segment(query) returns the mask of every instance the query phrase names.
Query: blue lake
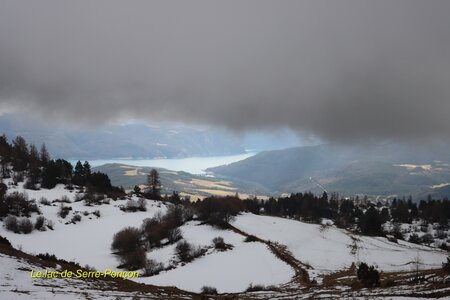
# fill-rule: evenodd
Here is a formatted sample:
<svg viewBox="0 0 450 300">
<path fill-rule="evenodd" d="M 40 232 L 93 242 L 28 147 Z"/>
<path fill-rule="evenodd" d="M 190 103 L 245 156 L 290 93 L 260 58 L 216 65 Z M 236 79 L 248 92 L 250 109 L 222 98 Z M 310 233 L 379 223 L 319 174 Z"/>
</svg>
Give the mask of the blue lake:
<svg viewBox="0 0 450 300">
<path fill-rule="evenodd" d="M 206 169 L 212 167 L 228 164 L 242 160 L 254 155 L 258 152 L 249 152 L 244 154 L 225 156 L 197 157 L 184 158 L 180 159 L 118 159 L 96 160 L 88 160 L 92 167 L 94 167 L 110 163 L 117 163 L 137 166 L 154 167 L 163 168 L 176 171 L 183 171 L 195 174 L 204 174 Z M 70 162 L 74 165 L 77 160 L 71 160 Z"/>
</svg>

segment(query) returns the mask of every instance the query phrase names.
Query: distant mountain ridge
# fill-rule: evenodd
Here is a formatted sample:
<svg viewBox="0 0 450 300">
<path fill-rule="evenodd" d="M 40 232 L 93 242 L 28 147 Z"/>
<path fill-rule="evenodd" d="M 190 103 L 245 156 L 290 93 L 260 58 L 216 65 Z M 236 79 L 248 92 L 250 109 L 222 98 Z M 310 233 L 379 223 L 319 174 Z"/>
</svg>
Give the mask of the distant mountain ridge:
<svg viewBox="0 0 450 300">
<path fill-rule="evenodd" d="M 310 191 L 320 193 L 325 189 L 329 192 L 336 192 L 348 196 L 359 194 L 376 195 L 374 196 L 412 195 L 417 198 L 423 198 L 428 194 L 446 196 L 450 183 L 450 168 L 448 162 L 450 162 L 450 146 L 444 142 L 420 147 L 408 144 L 392 143 L 384 143 L 359 146 L 354 145 L 346 146 L 329 144 L 263 152 L 244 160 L 224 166 L 215 167 L 207 170 L 219 176 L 261 184 L 276 193 Z"/>
<path fill-rule="evenodd" d="M 245 149 L 239 143 L 234 136 L 222 130 L 212 129 L 201 129 L 179 126 L 149 126 L 141 124 L 116 125 L 104 126 L 98 128 L 82 129 L 57 128 L 30 120 L 26 116 L 14 115 L 0 115 L 0 134 L 5 133 L 10 140 L 19 134 L 28 141 L 39 145 L 44 142 L 52 156 L 70 159 L 102 159 L 125 158 L 180 158 L 196 156 L 209 156 L 228 155 L 245 153 Z"/>
</svg>

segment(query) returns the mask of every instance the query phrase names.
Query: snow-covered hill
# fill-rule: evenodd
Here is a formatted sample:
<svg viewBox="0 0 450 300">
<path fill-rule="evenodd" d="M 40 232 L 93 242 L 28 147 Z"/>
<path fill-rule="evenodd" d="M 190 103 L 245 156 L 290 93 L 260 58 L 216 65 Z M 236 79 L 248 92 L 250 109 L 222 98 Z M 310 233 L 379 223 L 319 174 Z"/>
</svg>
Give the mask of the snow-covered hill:
<svg viewBox="0 0 450 300">
<path fill-rule="evenodd" d="M 159 201 L 147 200 L 147 212 L 124 212 L 119 208 L 126 205 L 127 200 L 109 200 L 109 204 L 86 206 L 83 201 L 63 204 L 72 208 L 68 216 L 63 219 L 57 215 L 59 208 L 59 202 L 49 206 L 39 203 L 39 208 L 47 220 L 52 220 L 54 230 L 34 231 L 30 234 L 17 234 L 6 230 L 4 226 L 0 226 L 0 235 L 8 238 L 14 246 L 32 254 L 47 253 L 53 254 L 60 258 L 90 266 L 98 270 L 110 269 L 117 270 L 119 263 L 116 256 L 112 254 L 110 249 L 114 234 L 128 226 L 139 227 L 144 219 L 149 218 L 158 213 L 164 213 L 167 208 L 165 204 Z M 180 227 L 184 239 L 197 246 L 211 246 L 213 238 L 220 236 L 224 238 L 225 242 L 234 246 L 232 250 L 224 252 L 218 252 L 211 249 L 202 257 L 193 262 L 151 277 L 140 277 L 135 280 L 139 282 L 168 286 L 176 286 L 189 291 L 199 292 L 203 286 L 212 286 L 217 288 L 219 292 L 238 292 L 243 291 L 251 284 L 277 285 L 289 281 L 294 274 L 293 270 L 285 263 L 278 259 L 261 243 L 244 243 L 245 237 L 231 231 L 220 230 L 208 225 L 199 225 L 199 222 L 190 222 Z M 25 190 L 20 182 L 17 187 L 10 185 L 9 192 L 19 191 L 27 193 L 30 199 L 39 199 L 44 196 L 49 202 L 66 197 L 73 201 L 77 192 L 65 189 L 63 185 L 59 185 L 51 190 Z M 147 257 L 163 263 L 167 266 L 170 261 L 176 260 L 174 249 L 174 244 L 148 252 Z M 82 215 L 81 222 L 74 224 L 66 224 L 75 214 Z M 100 217 L 91 214 L 98 209 Z M 138 197 L 131 197 L 133 201 Z M 85 212 L 90 213 L 84 217 Z"/>
<path fill-rule="evenodd" d="M 420 261 L 420 268 L 426 269 L 433 268 L 440 268 L 447 256 L 446 252 L 402 241 L 397 243 L 389 242 L 386 238 L 378 237 L 357 236 L 333 226 L 324 226 L 306 223 L 288 219 L 266 216 L 260 216 L 247 213 L 238 216 L 232 225 L 243 231 L 266 240 L 274 241 L 287 246 L 296 258 L 305 264 L 310 266 L 309 273 L 314 277 L 351 267 L 352 263 L 364 262 L 376 266 L 383 271 L 405 271 L 414 268 L 414 262 L 418 257 Z"/>
<path fill-rule="evenodd" d="M 411 271 L 414 266 L 414 261 L 418 261 L 422 269 L 440 268 L 442 263 L 446 259 L 447 253 L 430 248 L 404 242 L 393 243 L 384 238 L 358 236 L 330 225 L 326 226 L 316 225 L 287 219 L 243 213 L 237 216 L 232 224 L 237 230 L 223 230 L 195 221 L 189 221 L 180 227 L 184 239 L 190 243 L 207 249 L 205 254 L 189 263 L 182 263 L 177 260 L 174 243 L 147 251 L 147 258 L 171 267 L 157 275 L 132 279 L 136 282 L 164 286 L 174 286 L 188 291 L 200 292 L 203 286 L 215 287 L 219 293 L 236 293 L 245 291 L 250 285 L 260 285 L 274 289 L 303 281 L 297 281 L 298 271 L 287 261 L 274 251 L 274 247 L 285 245 L 292 254 L 307 270 L 310 278 L 321 285 L 325 275 L 336 272 L 346 270 L 354 263 L 363 262 L 376 265 L 382 272 Z M 118 270 L 119 261 L 110 249 L 114 233 L 128 226 L 140 227 L 144 219 L 165 213 L 170 205 L 159 201 L 145 200 L 147 211 L 141 212 L 125 212 L 120 209 L 130 200 L 139 200 L 135 195 L 121 200 L 104 199 L 101 205 L 87 206 L 84 201 L 74 201 L 80 199 L 77 190 L 69 190 L 60 184 L 51 190 L 26 190 L 21 182 L 16 186 L 7 180 L 8 194 L 16 191 L 26 193 L 30 199 L 36 199 L 40 210 L 45 218 L 53 223 L 53 230 L 40 231 L 36 230 L 29 234 L 19 234 L 6 230 L 4 226 L 0 226 L 0 236 L 6 237 L 13 246 L 31 254 L 48 253 L 55 254 L 58 258 L 76 262 L 83 266 L 87 265 L 101 271 L 107 269 Z M 221 236 L 226 243 L 232 245 L 232 249 L 225 251 L 216 251 L 212 245 L 212 239 Z M 54 202 L 66 198 L 71 202 L 62 204 L 72 208 L 64 219 L 57 214 L 61 203 Z M 74 215 L 80 215 L 82 220 L 74 224 L 69 222 Z M 248 234 L 256 236 L 258 240 L 251 242 L 245 241 Z M 1 259 L 13 265 L 12 259 L 3 256 Z M 43 196 L 50 204 L 40 200 Z M 8 266 L 10 271 L 18 266 Z M 34 213 L 33 222 L 38 217 Z"/>
</svg>

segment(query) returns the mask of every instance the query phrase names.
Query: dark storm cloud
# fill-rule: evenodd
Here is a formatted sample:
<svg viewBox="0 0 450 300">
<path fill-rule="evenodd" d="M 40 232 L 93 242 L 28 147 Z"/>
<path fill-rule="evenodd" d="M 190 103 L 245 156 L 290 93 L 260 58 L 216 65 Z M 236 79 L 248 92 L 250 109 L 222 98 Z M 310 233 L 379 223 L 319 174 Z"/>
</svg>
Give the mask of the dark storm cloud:
<svg viewBox="0 0 450 300">
<path fill-rule="evenodd" d="M 0 1 L 0 109 L 12 108 L 42 114 L 48 118 L 94 124 L 118 119 L 173 120 L 193 123 L 221 125 L 237 130 L 270 127 L 290 127 L 300 132 L 328 138 L 359 137 L 419 137 L 433 135 L 450 136 L 450 1 L 379 1 L 165 1 Z"/>
</svg>

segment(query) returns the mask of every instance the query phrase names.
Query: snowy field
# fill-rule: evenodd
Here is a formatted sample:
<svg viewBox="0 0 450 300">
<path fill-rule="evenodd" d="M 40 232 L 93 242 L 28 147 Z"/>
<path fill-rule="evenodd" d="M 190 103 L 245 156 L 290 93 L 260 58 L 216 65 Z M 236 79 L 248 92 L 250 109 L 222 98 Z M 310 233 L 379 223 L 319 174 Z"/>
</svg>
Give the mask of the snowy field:
<svg viewBox="0 0 450 300">
<path fill-rule="evenodd" d="M 60 258 L 77 262 L 83 266 L 88 265 L 100 270 L 108 268 L 117 270 L 118 260 L 111 252 L 110 247 L 114 234 L 127 226 L 134 226 L 139 227 L 144 219 L 151 217 L 159 211 L 164 212 L 166 208 L 160 202 L 148 201 L 146 212 L 127 213 L 120 210 L 119 205 L 125 205 L 126 200 L 111 201 L 108 205 L 85 206 L 83 202 L 64 203 L 65 206 L 72 206 L 72 211 L 63 219 L 57 216 L 59 205 L 54 206 L 38 205 L 46 219 L 52 220 L 54 224 L 54 230 L 48 230 L 43 232 L 34 230 L 31 234 L 16 234 L 6 230 L 4 226 L 0 226 L 0 235 L 9 239 L 13 246 L 31 254 L 48 253 L 53 254 Z M 73 200 L 75 193 L 64 189 L 61 184 L 51 190 L 44 189 L 37 191 L 25 190 L 30 199 L 39 199 L 43 196 L 50 201 L 58 199 L 65 195 Z M 82 216 L 82 220 L 76 224 L 66 224 L 76 212 Z M 100 219 L 92 214 L 84 216 L 83 211 L 92 212 L 96 210 L 100 210 Z M 23 191 L 20 183 L 18 191 Z M 14 191 L 10 186 L 8 192 Z"/>
<path fill-rule="evenodd" d="M 421 263 L 421 268 L 440 268 L 448 255 L 444 252 L 422 246 L 401 241 L 397 244 L 390 242 L 385 238 L 353 235 L 344 230 L 331 226 L 326 227 L 282 218 L 261 216 L 246 213 L 236 217 L 233 225 L 243 231 L 261 238 L 286 245 L 296 258 L 304 263 L 309 264 L 314 270 L 313 274 L 322 274 L 347 268 L 354 262 L 365 262 L 376 266 L 382 271 L 412 270 L 412 263 L 418 256 Z"/>
<path fill-rule="evenodd" d="M 16 234 L 6 230 L 4 226 L 0 226 L 0 235 L 6 237 L 15 247 L 32 254 L 47 253 L 54 254 L 59 258 L 77 262 L 83 266 L 88 265 L 98 270 L 110 269 L 117 270 L 119 263 L 116 256 L 111 253 L 110 246 L 115 233 L 128 226 L 140 227 L 144 219 L 154 216 L 158 212 L 164 213 L 167 209 L 165 205 L 158 201 L 147 200 L 147 212 L 122 212 L 119 207 L 125 205 L 126 200 L 111 201 L 107 204 L 91 206 L 85 206 L 83 202 L 64 203 L 65 206 L 71 206 L 72 210 L 64 220 L 57 216 L 59 205 L 53 206 L 47 206 L 39 203 L 39 198 L 44 197 L 50 201 L 67 196 L 72 202 L 75 198 L 75 191 L 70 191 L 59 185 L 50 191 L 44 189 L 37 191 L 23 189 L 20 183 L 18 187 L 9 186 L 9 193 L 15 191 L 26 192 L 30 199 L 36 199 L 45 218 L 51 220 L 54 224 L 54 230 L 48 230 L 43 232 L 34 230 L 31 234 Z M 277 285 L 287 282 L 294 276 L 294 272 L 287 264 L 275 257 L 263 243 L 244 243 L 244 237 L 231 231 L 217 229 L 207 225 L 198 225 L 198 222 L 189 222 L 180 227 L 184 239 L 193 245 L 210 248 L 205 255 L 186 265 L 178 265 L 176 269 L 163 272 L 156 276 L 133 279 L 140 282 L 165 286 L 175 286 L 190 291 L 199 292 L 203 286 L 213 286 L 220 292 L 242 292 L 251 284 Z M 168 266 L 171 262 L 176 261 L 175 250 L 174 244 L 147 252 L 147 257 Z M 223 237 L 226 243 L 233 245 L 233 249 L 225 252 L 219 252 L 212 249 L 212 239 L 219 236 Z M 76 224 L 65 224 L 76 212 L 82 216 L 82 220 Z M 99 218 L 91 214 L 84 216 L 85 211 L 91 213 L 96 210 L 100 210 Z M 33 215 L 33 223 L 37 216 Z"/>
<path fill-rule="evenodd" d="M 213 237 L 222 236 L 226 243 L 232 244 L 234 248 L 225 252 L 209 251 L 205 256 L 185 265 L 158 275 L 146 278 L 138 278 L 136 281 L 163 286 L 175 286 L 189 291 L 200 292 L 203 286 L 215 287 L 219 293 L 226 292 L 240 292 L 245 290 L 250 284 L 275 285 L 287 282 L 295 275 L 293 270 L 286 264 L 274 256 L 263 243 L 245 243 L 243 236 L 231 231 L 219 230 L 207 225 L 196 225 L 196 222 L 190 222 L 181 227 L 184 238 L 195 245 L 211 246 Z M 168 251 L 160 250 L 150 252 L 149 257 L 161 262 L 173 253 L 173 246 L 168 246 Z"/>
<path fill-rule="evenodd" d="M 192 220 L 180 227 L 184 239 L 195 246 L 207 248 L 206 254 L 187 264 L 179 263 L 175 254 L 175 244 L 147 251 L 147 258 L 163 263 L 166 268 L 172 264 L 175 268 L 150 277 L 140 277 L 134 280 L 144 283 L 165 286 L 176 286 L 187 291 L 200 292 L 203 286 L 215 287 L 220 293 L 229 292 L 241 292 L 251 285 L 278 285 L 289 282 L 294 275 L 294 270 L 284 262 L 280 260 L 262 243 L 257 242 L 245 243 L 244 236 L 229 230 L 221 230 Z M 412 261 L 419 259 L 421 268 L 439 268 L 446 257 L 446 253 L 429 248 L 401 241 L 397 244 L 380 237 L 366 237 L 354 235 L 333 226 L 323 226 L 305 223 L 293 220 L 244 213 L 236 217 L 233 225 L 246 233 L 285 245 L 298 260 L 312 267 L 309 272 L 312 277 L 320 280 L 321 275 L 347 268 L 354 262 L 364 262 L 375 265 L 382 271 L 412 270 Z M 118 270 L 119 261 L 111 252 L 110 246 L 115 233 L 128 226 L 140 227 L 143 220 L 168 210 L 166 205 L 157 201 L 147 200 L 147 212 L 122 212 L 119 206 L 124 206 L 127 200 L 110 200 L 109 204 L 86 206 L 83 201 L 63 204 L 73 208 L 65 219 L 58 216 L 59 202 L 52 206 L 40 204 L 39 200 L 42 196 L 51 201 L 67 196 L 71 201 L 75 200 L 76 191 L 70 191 L 59 185 L 51 190 L 24 190 L 21 183 L 17 187 L 9 185 L 8 193 L 16 191 L 25 192 L 30 199 L 36 199 L 45 218 L 54 222 L 54 230 L 40 231 L 35 230 L 30 234 L 15 234 L 0 226 L 0 235 L 8 238 L 15 247 L 32 254 L 47 253 L 54 254 L 59 258 L 76 262 L 83 266 L 88 265 L 100 271 L 107 269 Z M 212 239 L 219 236 L 234 248 L 221 253 L 213 248 Z M 82 215 L 81 222 L 74 224 L 65 224 L 76 214 Z M 100 210 L 100 218 L 92 214 L 96 210 Z M 34 213 L 33 222 L 38 217 Z"/>
</svg>

